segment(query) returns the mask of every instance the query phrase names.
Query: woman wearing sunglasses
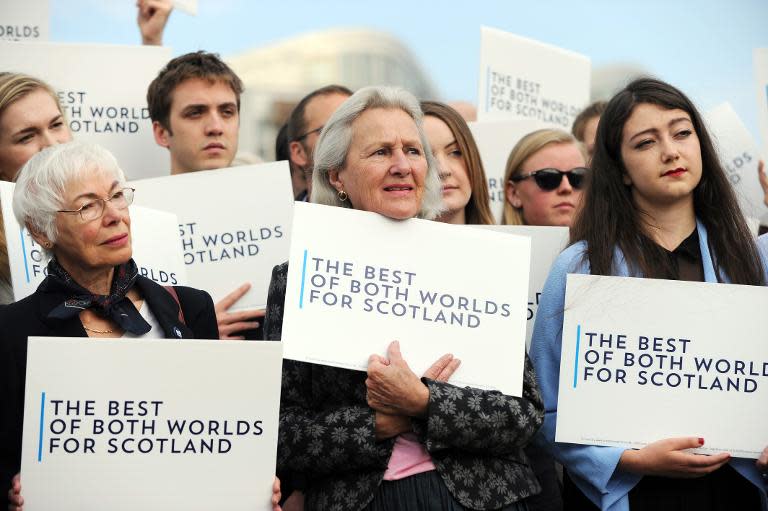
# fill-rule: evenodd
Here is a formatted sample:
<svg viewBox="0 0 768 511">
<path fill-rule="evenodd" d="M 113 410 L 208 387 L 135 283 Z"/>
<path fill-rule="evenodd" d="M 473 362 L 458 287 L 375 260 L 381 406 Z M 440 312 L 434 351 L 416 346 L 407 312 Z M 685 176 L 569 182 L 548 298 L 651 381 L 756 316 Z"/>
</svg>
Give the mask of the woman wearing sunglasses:
<svg viewBox="0 0 768 511">
<path fill-rule="evenodd" d="M 501 224 L 512 225 L 570 226 L 581 201 L 582 189 L 588 171 L 586 167 L 586 155 L 582 145 L 570 134 L 560 130 L 542 129 L 531 133 L 522 138 L 513 149 L 507 161 L 504 181 L 506 200 Z"/>
<path fill-rule="evenodd" d="M 688 98 L 669 84 L 648 78 L 631 82 L 609 102 L 599 124 L 592 164 L 594 171 L 579 214 L 571 230 L 572 244 L 556 259 L 545 285 L 536 318 L 530 352 L 545 402 L 545 422 L 540 432 L 549 450 L 565 466 L 564 491 L 565 508 L 582 510 L 599 509 L 612 511 L 723 510 L 766 510 L 766 486 L 754 460 L 731 458 L 727 452 L 710 455 L 693 454 L 688 450 L 705 444 L 707 439 L 696 436 L 660 439 L 640 449 L 578 445 L 554 442 L 558 416 L 558 391 L 566 278 L 569 273 L 653 278 L 765 286 L 765 262 L 747 226 L 702 118 Z M 716 420 L 734 420 L 725 416 Z"/>
</svg>

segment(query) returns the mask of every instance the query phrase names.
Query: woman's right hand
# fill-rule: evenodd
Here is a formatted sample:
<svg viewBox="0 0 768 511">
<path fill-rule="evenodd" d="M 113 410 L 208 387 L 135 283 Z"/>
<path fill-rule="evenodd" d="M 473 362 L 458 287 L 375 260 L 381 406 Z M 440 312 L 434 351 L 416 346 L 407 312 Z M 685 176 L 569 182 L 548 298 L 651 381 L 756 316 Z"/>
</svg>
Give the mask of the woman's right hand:
<svg viewBox="0 0 768 511">
<path fill-rule="evenodd" d="M 731 460 L 730 453 L 721 453 L 713 455 L 704 455 L 687 452 L 684 450 L 701 447 L 704 443 L 704 439 L 693 437 L 681 437 L 661 440 L 650 444 L 638 450 L 627 450 L 622 454 L 618 466 L 621 470 L 637 474 L 681 478 L 693 478 L 700 477 L 715 471 Z"/>
<path fill-rule="evenodd" d="M 11 487 L 8 492 L 8 511 L 23 511 L 23 506 L 24 500 L 21 494 L 20 474 L 16 474 L 13 478 L 11 482 Z"/>
</svg>

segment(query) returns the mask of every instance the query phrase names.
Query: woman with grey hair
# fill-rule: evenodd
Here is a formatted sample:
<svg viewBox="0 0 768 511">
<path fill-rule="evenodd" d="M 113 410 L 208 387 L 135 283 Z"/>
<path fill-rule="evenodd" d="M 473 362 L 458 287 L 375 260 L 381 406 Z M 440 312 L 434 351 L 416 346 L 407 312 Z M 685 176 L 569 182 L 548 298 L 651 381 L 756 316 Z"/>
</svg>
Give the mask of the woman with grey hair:
<svg viewBox="0 0 768 511">
<path fill-rule="evenodd" d="M 540 490 L 522 450 L 543 421 L 543 407 L 530 362 L 526 360 L 523 397 L 519 398 L 473 388 L 460 388 L 447 383 L 460 361 L 444 354 L 424 375 L 413 374 L 394 341 L 385 357 L 371 355 L 367 373 L 295 361 L 284 360 L 277 472 L 294 481 L 301 476 L 308 510 L 402 510 L 527 509 L 524 499 Z M 417 217 L 431 220 L 440 212 L 442 191 L 438 171 L 422 127 L 422 114 L 417 99 L 404 90 L 386 87 L 371 87 L 359 90 L 336 110 L 324 127 L 316 147 L 312 202 L 369 211 L 399 220 Z M 288 264 L 275 267 L 268 300 L 265 330 L 268 339 L 280 340 Z"/>
<path fill-rule="evenodd" d="M 0 480 L 3 487 L 12 486 L 9 492 L 9 509 L 20 509 L 23 504 L 19 475 L 26 366 L 27 338 L 33 336 L 119 338 L 219 338 L 212 298 L 205 292 L 181 286 L 165 288 L 140 275 L 132 257 L 130 216 L 127 208 L 133 202 L 134 189 L 127 186 L 123 172 L 112 155 L 101 147 L 81 142 L 70 142 L 46 148 L 31 158 L 19 172 L 12 205 L 16 218 L 50 257 L 46 278 L 32 295 L 15 303 L 0 307 L 0 330 L 3 334 L 0 346 L 0 436 Z"/>
</svg>

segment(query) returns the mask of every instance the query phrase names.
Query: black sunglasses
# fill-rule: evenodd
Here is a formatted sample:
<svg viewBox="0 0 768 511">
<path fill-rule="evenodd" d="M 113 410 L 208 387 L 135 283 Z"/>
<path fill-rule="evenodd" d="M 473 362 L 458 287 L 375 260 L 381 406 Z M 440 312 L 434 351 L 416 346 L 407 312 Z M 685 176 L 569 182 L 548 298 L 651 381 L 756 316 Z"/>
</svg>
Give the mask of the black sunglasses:
<svg viewBox="0 0 768 511">
<path fill-rule="evenodd" d="M 568 171 L 562 171 L 552 168 L 546 168 L 529 173 L 512 177 L 509 181 L 518 182 L 533 177 L 539 188 L 545 191 L 551 191 L 556 189 L 560 186 L 563 176 L 567 178 L 571 186 L 575 189 L 581 189 L 587 174 L 589 170 L 584 167 L 577 167 Z"/>
</svg>

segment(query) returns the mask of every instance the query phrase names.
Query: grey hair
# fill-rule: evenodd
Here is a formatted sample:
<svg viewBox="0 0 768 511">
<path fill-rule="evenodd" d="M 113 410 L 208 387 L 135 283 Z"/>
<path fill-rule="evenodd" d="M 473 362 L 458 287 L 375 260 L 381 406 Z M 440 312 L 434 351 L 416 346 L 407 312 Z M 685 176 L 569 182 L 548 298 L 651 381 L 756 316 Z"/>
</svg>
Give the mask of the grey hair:
<svg viewBox="0 0 768 511">
<path fill-rule="evenodd" d="M 415 122 L 428 166 L 422 203 L 417 217 L 430 220 L 436 218 L 444 208 L 442 197 L 442 187 L 437 163 L 432 154 L 422 123 L 423 114 L 418 100 L 409 92 L 402 88 L 383 86 L 373 86 L 360 89 L 344 102 L 332 115 L 324 127 L 315 148 L 311 201 L 315 203 L 333 206 L 351 207 L 349 201 L 340 201 L 336 190 L 330 183 L 329 171 L 343 169 L 352 140 L 352 123 L 365 111 L 371 108 L 400 109 L 407 113 Z"/>
<path fill-rule="evenodd" d="M 48 147 L 33 156 L 22 168 L 16 176 L 16 184 L 13 197 L 13 212 L 19 224 L 46 236 L 50 241 L 55 242 L 57 236 L 56 223 L 56 212 L 65 207 L 64 198 L 67 186 L 74 180 L 95 172 L 111 173 L 119 183 L 125 183 L 125 176 L 113 155 L 101 146 L 95 144 L 78 141 L 73 141 L 62 144 L 56 144 Z"/>
</svg>

